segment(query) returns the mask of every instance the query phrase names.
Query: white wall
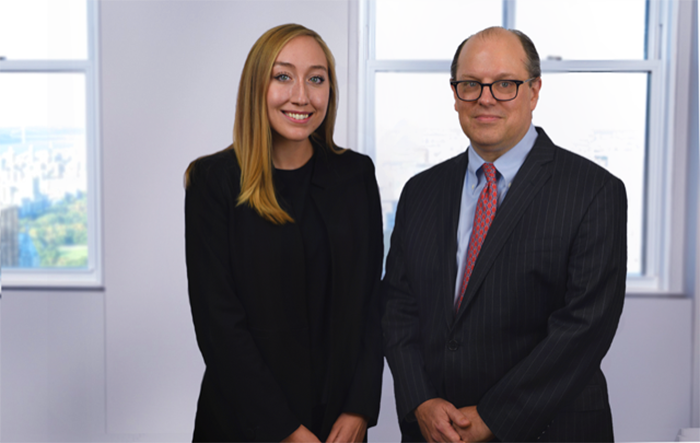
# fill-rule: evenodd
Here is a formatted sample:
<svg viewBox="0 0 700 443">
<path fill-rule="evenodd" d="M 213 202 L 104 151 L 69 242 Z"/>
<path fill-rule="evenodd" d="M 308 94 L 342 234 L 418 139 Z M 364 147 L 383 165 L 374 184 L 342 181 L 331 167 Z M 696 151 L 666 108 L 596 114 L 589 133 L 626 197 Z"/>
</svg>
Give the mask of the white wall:
<svg viewBox="0 0 700 443">
<path fill-rule="evenodd" d="M 3 291 L 0 318 L 2 392 L 0 398 L 0 438 L 5 441 L 185 441 L 190 439 L 196 399 L 203 367 L 196 345 L 188 307 L 184 261 L 182 173 L 190 160 L 229 145 L 239 73 L 250 46 L 264 30 L 281 23 L 298 22 L 317 30 L 326 40 L 337 58 L 341 95 L 341 109 L 336 140 L 344 146 L 348 138 L 348 80 L 352 76 L 355 35 L 350 25 L 353 0 L 159 1 L 104 0 L 100 3 L 101 31 L 102 156 L 105 284 L 104 291 Z M 626 304 L 620 329 L 604 366 L 609 382 L 618 441 L 673 441 L 678 428 L 690 426 L 692 304 L 689 298 L 629 298 Z M 381 424 L 369 434 L 372 441 L 398 441 L 390 374 L 386 373 Z"/>
<path fill-rule="evenodd" d="M 195 345 L 187 298 L 183 241 L 183 172 L 190 160 L 224 148 L 230 144 L 233 113 L 239 75 L 249 48 L 266 29 L 281 23 L 299 21 L 328 37 L 328 43 L 339 60 L 339 81 L 343 89 L 347 76 L 348 6 L 346 2 L 172 1 L 110 1 L 102 3 L 102 71 L 105 250 L 105 335 L 107 410 L 107 432 L 117 434 L 190 432 L 192 415 L 202 367 Z"/>
</svg>

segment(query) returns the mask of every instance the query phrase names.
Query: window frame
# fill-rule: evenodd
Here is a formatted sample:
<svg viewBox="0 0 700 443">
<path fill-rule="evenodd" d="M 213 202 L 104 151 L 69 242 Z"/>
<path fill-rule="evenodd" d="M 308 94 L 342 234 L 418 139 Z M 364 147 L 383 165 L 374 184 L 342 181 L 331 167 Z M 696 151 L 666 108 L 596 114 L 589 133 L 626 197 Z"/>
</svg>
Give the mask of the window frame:
<svg viewBox="0 0 700 443">
<path fill-rule="evenodd" d="M 682 293 L 683 244 L 682 237 L 683 229 L 674 229 L 679 225 L 674 219 L 685 217 L 685 170 L 681 151 L 685 147 L 676 145 L 676 137 L 680 129 L 675 121 L 676 73 L 681 60 L 676 60 L 678 42 L 679 0 L 647 0 L 647 29 L 646 40 L 647 56 L 645 60 L 541 60 L 542 73 L 579 73 L 602 72 L 647 73 L 649 77 L 646 136 L 645 183 L 642 226 L 642 274 L 627 276 L 627 295 L 676 295 Z M 449 73 L 451 60 L 378 60 L 375 52 L 376 0 L 361 0 L 359 6 L 359 96 L 358 139 L 360 150 L 376 159 L 375 132 L 375 81 L 377 73 Z M 503 16 L 501 26 L 515 29 L 515 10 L 518 0 L 503 0 Z"/>
<path fill-rule="evenodd" d="M 86 120 L 85 124 L 86 150 L 88 256 L 88 266 L 84 269 L 64 268 L 3 268 L 1 277 L 3 289 L 41 289 L 45 288 L 76 289 L 97 289 L 103 286 L 102 252 L 101 189 L 100 167 L 101 163 L 100 149 L 99 86 L 99 64 L 98 59 L 99 37 L 99 5 L 97 0 L 87 0 L 87 36 L 88 52 L 86 60 L 22 60 L 0 59 L 0 73 L 76 73 L 85 75 Z"/>
</svg>

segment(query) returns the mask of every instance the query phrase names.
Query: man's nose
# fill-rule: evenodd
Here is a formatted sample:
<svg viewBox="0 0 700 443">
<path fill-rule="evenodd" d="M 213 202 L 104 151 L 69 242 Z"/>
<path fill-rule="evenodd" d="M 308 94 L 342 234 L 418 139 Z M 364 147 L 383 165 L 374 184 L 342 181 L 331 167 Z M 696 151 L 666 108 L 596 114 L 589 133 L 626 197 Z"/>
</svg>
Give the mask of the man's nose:
<svg viewBox="0 0 700 443">
<path fill-rule="evenodd" d="M 494 98 L 493 92 L 491 86 L 483 85 L 482 87 L 482 91 L 481 95 L 477 101 L 481 104 L 488 105 L 493 104 L 498 101 Z"/>
</svg>

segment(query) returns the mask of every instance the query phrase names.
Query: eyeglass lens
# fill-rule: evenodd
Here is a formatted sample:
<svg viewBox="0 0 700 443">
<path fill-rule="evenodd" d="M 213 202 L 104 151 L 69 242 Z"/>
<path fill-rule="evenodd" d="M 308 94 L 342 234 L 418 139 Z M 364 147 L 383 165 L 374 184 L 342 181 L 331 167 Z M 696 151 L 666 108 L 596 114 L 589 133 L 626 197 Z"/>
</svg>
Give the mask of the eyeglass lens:
<svg viewBox="0 0 700 443">
<path fill-rule="evenodd" d="M 511 81 L 500 81 L 490 85 L 491 91 L 495 99 L 500 100 L 511 100 L 516 97 L 518 90 L 518 84 Z M 483 85 L 478 82 L 465 81 L 457 84 L 457 92 L 460 98 L 464 100 L 475 100 L 479 98 L 482 92 L 482 87 L 488 87 L 489 85 Z"/>
</svg>

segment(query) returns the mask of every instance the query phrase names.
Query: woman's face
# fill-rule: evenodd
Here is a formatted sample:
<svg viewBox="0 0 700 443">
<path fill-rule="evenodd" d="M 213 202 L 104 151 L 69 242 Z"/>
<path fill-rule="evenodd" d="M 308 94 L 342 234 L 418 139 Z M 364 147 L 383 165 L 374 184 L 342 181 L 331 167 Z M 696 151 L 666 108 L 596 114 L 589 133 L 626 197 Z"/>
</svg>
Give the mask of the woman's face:
<svg viewBox="0 0 700 443">
<path fill-rule="evenodd" d="M 324 52 L 316 40 L 309 36 L 299 36 L 288 42 L 275 60 L 267 93 L 267 110 L 275 144 L 282 142 L 305 142 L 324 120 L 329 102 L 330 86 L 327 61 Z"/>
</svg>

